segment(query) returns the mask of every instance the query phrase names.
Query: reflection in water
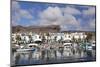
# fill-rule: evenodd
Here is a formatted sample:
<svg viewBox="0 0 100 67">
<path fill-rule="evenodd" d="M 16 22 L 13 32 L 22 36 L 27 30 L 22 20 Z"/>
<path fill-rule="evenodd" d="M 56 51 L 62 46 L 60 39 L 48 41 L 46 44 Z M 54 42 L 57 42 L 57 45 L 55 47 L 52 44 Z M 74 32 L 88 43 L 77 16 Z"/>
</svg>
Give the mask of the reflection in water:
<svg viewBox="0 0 100 67">
<path fill-rule="evenodd" d="M 16 51 L 12 52 L 13 56 L 15 60 L 15 65 L 22 65 L 35 64 L 39 64 L 54 63 L 69 62 L 85 61 L 90 61 L 95 60 L 96 55 L 95 52 L 96 54 L 95 50 L 93 50 L 87 51 L 83 49 L 78 46 L 78 47 L 71 48 L 67 47 L 60 47 L 58 48 L 52 47 L 45 49 L 36 48 L 35 51 L 24 51 L 22 52 L 18 51 L 20 52 Z"/>
<path fill-rule="evenodd" d="M 61 58 L 63 56 L 64 48 L 63 47 L 59 47 L 59 51 L 61 55 Z"/>
<path fill-rule="evenodd" d="M 90 59 L 90 61 L 95 59 L 95 55 L 93 58 L 93 53 L 92 55 L 91 51 L 87 51 L 85 54 L 84 51 L 81 51 L 79 55 L 79 53 L 74 53 L 73 56 L 68 55 L 70 56 L 64 54 L 66 51 L 63 50 L 63 48 L 58 49 L 60 50 L 53 50 L 55 49 L 49 50 L 45 50 L 39 51 L 33 52 L 35 51 L 28 51 L 25 53 L 19 53 L 21 52 L 17 53 L 18 52 L 14 53 L 15 55 L 15 64 L 18 65 L 34 64 L 38 64 L 49 63 L 57 63 L 66 62 L 70 62 L 85 61 L 89 61 Z M 87 57 L 86 55 L 87 53 Z"/>
<path fill-rule="evenodd" d="M 29 58 L 28 56 L 29 63 L 31 63 L 32 55 L 33 52 L 31 50 L 29 53 Z"/>
<path fill-rule="evenodd" d="M 42 61 L 45 57 L 45 50 L 42 50 L 41 53 L 41 55 L 42 59 L 41 57 Z"/>
<path fill-rule="evenodd" d="M 20 59 L 20 54 L 16 54 L 15 60 L 15 64 L 19 64 L 18 63 Z"/>
</svg>

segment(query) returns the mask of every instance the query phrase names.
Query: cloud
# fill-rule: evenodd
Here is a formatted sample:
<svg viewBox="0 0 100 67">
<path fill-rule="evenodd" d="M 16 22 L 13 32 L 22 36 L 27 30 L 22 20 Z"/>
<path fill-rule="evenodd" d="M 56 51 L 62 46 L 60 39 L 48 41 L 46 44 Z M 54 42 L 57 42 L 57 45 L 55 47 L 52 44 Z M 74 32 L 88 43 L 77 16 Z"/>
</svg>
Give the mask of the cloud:
<svg viewBox="0 0 100 67">
<path fill-rule="evenodd" d="M 20 20 L 21 22 L 21 18 L 27 19 L 31 20 L 33 17 L 29 11 L 24 9 L 21 9 L 19 3 L 15 1 L 12 1 L 12 25 L 21 25 Z"/>
<path fill-rule="evenodd" d="M 39 15 L 40 19 L 40 25 L 57 25 L 61 24 L 62 20 L 63 20 L 63 16 L 61 11 L 59 7 L 49 7 L 46 9 L 42 12 L 41 11 Z"/>
<path fill-rule="evenodd" d="M 63 25 L 74 25 L 74 26 L 79 24 L 79 23 L 73 15 L 69 14 L 66 13 L 65 15 L 65 12 L 63 16 L 63 10 L 62 12 L 61 8 L 57 7 L 48 7 L 48 8 L 44 10 L 44 11 L 39 14 L 40 18 L 40 25 L 61 25 L 62 29 L 63 27 Z M 65 29 L 65 26 L 64 27 Z"/>
<path fill-rule="evenodd" d="M 40 17 L 39 21 L 40 25 L 60 25 L 61 26 L 61 30 L 65 30 L 72 29 L 70 30 L 77 28 L 78 25 L 80 24 L 75 17 L 71 14 L 65 13 L 63 15 L 63 12 L 61 8 L 57 7 L 49 7 L 46 9 L 42 12 L 41 11 L 39 15 Z"/>
<path fill-rule="evenodd" d="M 72 15 L 68 14 L 64 14 L 63 19 L 64 17 L 64 19 L 63 23 L 73 25 L 79 25 L 79 23 L 77 19 Z"/>
<path fill-rule="evenodd" d="M 92 19 L 88 20 L 86 24 L 84 25 L 86 26 L 79 25 L 77 28 L 77 30 L 84 31 L 95 31 L 95 17 L 94 19 L 90 18 Z M 82 20 L 78 20 L 82 23 L 84 20 L 80 19 Z M 88 23 L 88 24 L 87 25 L 87 23 Z"/>
<path fill-rule="evenodd" d="M 32 10 L 29 6 L 30 9 L 22 9 L 19 3 L 15 1 L 13 1 L 12 4 L 12 25 L 27 25 L 25 26 L 34 25 L 60 25 L 62 31 L 63 30 L 76 30 L 87 31 L 91 31 L 95 30 L 95 7 L 84 7 L 80 6 L 79 8 L 82 8 L 82 10 L 78 9 L 78 6 L 76 9 L 76 6 L 71 6 L 69 5 L 68 7 L 68 5 L 65 7 L 60 7 L 54 4 L 52 5 L 48 5 L 47 8 L 42 8 L 42 6 L 39 7 L 43 9 L 44 10 L 40 10 L 36 8 L 38 7 L 33 7 Z M 26 19 L 23 21 L 21 23 L 21 20 L 24 20 L 22 18 Z M 28 22 L 22 23 L 25 21 L 27 21 L 28 18 Z M 33 11 L 35 10 L 37 9 L 37 11 L 35 12 Z M 33 14 L 36 13 L 38 15 Z M 35 20 L 34 18 L 35 16 Z"/>
<path fill-rule="evenodd" d="M 41 13 L 40 16 L 41 19 L 45 19 L 51 21 L 55 21 L 59 19 L 60 18 L 62 18 L 62 14 L 60 8 L 56 7 L 49 7 Z"/>
<path fill-rule="evenodd" d="M 62 9 L 65 14 L 77 15 L 82 13 L 77 9 L 72 7 L 68 7 L 68 6 L 64 8 L 62 8 Z"/>
<path fill-rule="evenodd" d="M 11 5 L 12 9 L 13 10 L 18 11 L 16 10 L 20 9 L 20 7 L 18 3 L 19 2 L 13 1 L 12 2 L 12 7 Z"/>
<path fill-rule="evenodd" d="M 95 19 L 94 19 L 90 21 L 90 27 L 94 29 L 95 29 L 95 23 L 96 25 Z"/>
<path fill-rule="evenodd" d="M 14 21 L 12 19 L 11 25 L 15 26 L 19 25 Z"/>
<path fill-rule="evenodd" d="M 33 18 L 31 14 L 30 14 L 28 10 L 19 9 L 21 10 L 19 12 L 21 13 L 19 13 L 21 17 L 28 19 L 32 19 Z"/>
<path fill-rule="evenodd" d="M 86 15 L 95 15 L 95 7 L 91 7 L 86 10 L 83 10 L 83 14 Z"/>
</svg>

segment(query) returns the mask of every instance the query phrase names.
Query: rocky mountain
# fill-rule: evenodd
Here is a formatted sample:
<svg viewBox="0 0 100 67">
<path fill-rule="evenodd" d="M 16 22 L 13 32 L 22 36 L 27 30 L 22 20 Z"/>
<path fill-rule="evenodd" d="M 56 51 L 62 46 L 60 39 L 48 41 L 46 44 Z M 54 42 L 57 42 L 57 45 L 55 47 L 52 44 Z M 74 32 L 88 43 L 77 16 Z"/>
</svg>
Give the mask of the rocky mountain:
<svg viewBox="0 0 100 67">
<path fill-rule="evenodd" d="M 60 30 L 60 26 L 58 25 L 54 25 L 42 26 L 28 26 L 26 27 L 18 25 L 19 26 L 12 26 L 12 33 L 19 32 L 59 32 Z"/>
</svg>

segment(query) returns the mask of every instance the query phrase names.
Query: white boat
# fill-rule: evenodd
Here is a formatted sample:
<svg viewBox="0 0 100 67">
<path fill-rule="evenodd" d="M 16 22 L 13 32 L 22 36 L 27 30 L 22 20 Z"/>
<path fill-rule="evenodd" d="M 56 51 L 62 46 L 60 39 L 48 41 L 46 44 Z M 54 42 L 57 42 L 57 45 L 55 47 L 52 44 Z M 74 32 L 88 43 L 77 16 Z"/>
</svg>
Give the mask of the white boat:
<svg viewBox="0 0 100 67">
<path fill-rule="evenodd" d="M 27 45 L 29 46 L 38 46 L 38 44 L 34 43 L 30 44 Z"/>
<path fill-rule="evenodd" d="M 23 49 L 18 49 L 15 51 L 19 52 L 30 51 L 35 51 L 35 48 L 25 48 Z"/>
</svg>

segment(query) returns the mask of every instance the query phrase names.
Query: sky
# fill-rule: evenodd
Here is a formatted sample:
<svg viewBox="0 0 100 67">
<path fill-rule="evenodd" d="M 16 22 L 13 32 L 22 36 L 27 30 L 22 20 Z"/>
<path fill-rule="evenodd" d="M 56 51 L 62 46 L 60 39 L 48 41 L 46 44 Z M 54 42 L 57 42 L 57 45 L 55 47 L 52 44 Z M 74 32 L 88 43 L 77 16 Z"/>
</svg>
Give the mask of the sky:
<svg viewBox="0 0 100 67">
<path fill-rule="evenodd" d="M 55 25 L 60 25 L 62 31 L 68 31 L 72 30 L 77 31 L 95 31 L 96 17 L 96 13 L 95 9 L 96 10 L 95 6 L 78 5 L 72 4 L 74 5 L 70 4 L 66 4 L 50 3 L 46 3 L 36 2 L 32 2 L 16 1 L 12 1 L 11 10 L 11 22 L 12 26 L 18 26 L 16 25 L 27 26 L 40 26 Z"/>
</svg>

